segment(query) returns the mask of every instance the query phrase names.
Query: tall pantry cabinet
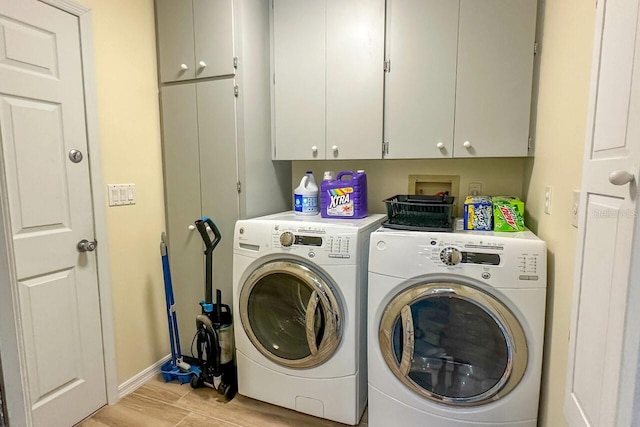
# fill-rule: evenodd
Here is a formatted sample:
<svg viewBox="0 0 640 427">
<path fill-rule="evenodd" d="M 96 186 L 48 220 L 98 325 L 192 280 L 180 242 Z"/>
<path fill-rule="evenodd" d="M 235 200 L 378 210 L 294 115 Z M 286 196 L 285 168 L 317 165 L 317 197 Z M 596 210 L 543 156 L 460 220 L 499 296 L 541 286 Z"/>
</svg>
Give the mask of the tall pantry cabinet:
<svg viewBox="0 0 640 427">
<path fill-rule="evenodd" d="M 204 298 L 204 260 L 202 239 L 193 225 L 195 220 L 203 216 L 209 216 L 221 230 L 222 240 L 214 252 L 214 288 L 222 290 L 223 302 L 230 305 L 232 298 L 232 261 L 233 233 L 236 220 L 291 209 L 291 162 L 271 161 L 269 55 L 269 3 L 261 0 L 156 0 L 156 9 L 159 64 L 165 186 L 166 219 L 170 258 L 181 340 L 190 344 L 195 328 L 194 318 L 200 311 L 198 302 Z M 208 31 L 195 31 L 200 26 Z"/>
</svg>

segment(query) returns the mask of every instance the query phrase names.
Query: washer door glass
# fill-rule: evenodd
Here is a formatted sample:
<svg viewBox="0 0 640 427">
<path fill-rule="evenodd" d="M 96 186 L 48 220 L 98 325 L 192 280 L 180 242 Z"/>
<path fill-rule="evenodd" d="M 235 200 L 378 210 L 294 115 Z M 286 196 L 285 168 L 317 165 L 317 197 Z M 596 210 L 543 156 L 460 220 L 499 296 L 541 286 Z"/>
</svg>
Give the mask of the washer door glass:
<svg viewBox="0 0 640 427">
<path fill-rule="evenodd" d="M 261 266 L 254 271 L 243 285 L 240 298 L 240 309 L 243 328 L 256 348 L 269 359 L 283 366 L 297 368 L 307 368 L 319 365 L 332 356 L 339 343 L 340 333 L 341 310 L 333 291 L 324 277 L 307 266 L 293 261 L 274 261 Z"/>
<path fill-rule="evenodd" d="M 379 332 L 380 344 L 384 359 L 397 377 L 415 392 L 432 400 L 451 405 L 478 405 L 502 397 L 514 388 L 523 376 L 527 363 L 527 347 L 524 332 L 520 324 L 507 307 L 492 296 L 476 288 L 455 283 L 430 283 L 413 287 L 396 296 L 389 304 L 383 315 Z"/>
</svg>

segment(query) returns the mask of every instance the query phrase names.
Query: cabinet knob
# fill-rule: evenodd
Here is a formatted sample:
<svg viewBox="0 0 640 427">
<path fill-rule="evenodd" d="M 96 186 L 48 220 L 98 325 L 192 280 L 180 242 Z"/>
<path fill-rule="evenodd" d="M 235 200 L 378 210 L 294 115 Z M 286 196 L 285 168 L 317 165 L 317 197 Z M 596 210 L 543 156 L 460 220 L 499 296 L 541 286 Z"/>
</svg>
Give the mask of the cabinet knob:
<svg viewBox="0 0 640 427">
<path fill-rule="evenodd" d="M 193 225 L 189 225 L 188 228 L 189 231 L 192 231 L 196 229 L 196 226 L 192 224 Z"/>
<path fill-rule="evenodd" d="M 198 65 L 199 65 L 200 68 L 205 68 L 207 65 L 205 61 L 199 61 Z"/>
<path fill-rule="evenodd" d="M 470 141 L 465 141 L 463 144 L 464 147 L 468 149 L 469 148 L 471 148 L 472 144 L 471 145 Z"/>
<path fill-rule="evenodd" d="M 441 150 L 444 149 L 445 146 L 443 142 L 438 142 L 436 146 L 437 148 Z"/>
<path fill-rule="evenodd" d="M 180 65 L 180 69 L 183 70 L 188 70 L 188 66 L 187 65 L 183 63 L 183 64 Z"/>
<path fill-rule="evenodd" d="M 334 145 L 331 147 L 333 152 L 337 152 L 338 150 L 338 146 L 336 145 Z"/>
<path fill-rule="evenodd" d="M 314 145 L 314 146 L 311 147 L 313 153 L 316 154 L 318 151 L 318 147 Z"/>
</svg>

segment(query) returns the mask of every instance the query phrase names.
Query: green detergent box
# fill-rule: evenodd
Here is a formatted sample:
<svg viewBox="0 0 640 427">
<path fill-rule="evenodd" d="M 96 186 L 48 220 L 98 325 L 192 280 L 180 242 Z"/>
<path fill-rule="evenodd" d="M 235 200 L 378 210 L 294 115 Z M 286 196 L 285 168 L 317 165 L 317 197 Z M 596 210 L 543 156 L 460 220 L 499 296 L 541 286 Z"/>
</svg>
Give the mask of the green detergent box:
<svg viewBox="0 0 640 427">
<path fill-rule="evenodd" d="M 511 196 L 494 196 L 492 199 L 493 205 L 494 227 L 494 231 L 508 232 L 525 231 L 524 216 L 524 203 L 519 198 Z"/>
</svg>

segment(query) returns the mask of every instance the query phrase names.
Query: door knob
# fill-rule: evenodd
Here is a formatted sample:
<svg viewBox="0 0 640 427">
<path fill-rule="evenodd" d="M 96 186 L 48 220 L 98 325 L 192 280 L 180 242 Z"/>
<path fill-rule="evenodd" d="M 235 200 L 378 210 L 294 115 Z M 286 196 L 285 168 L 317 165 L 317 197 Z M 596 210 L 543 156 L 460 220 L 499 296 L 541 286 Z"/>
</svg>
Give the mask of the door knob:
<svg viewBox="0 0 640 427">
<path fill-rule="evenodd" d="M 338 147 L 337 145 L 333 145 L 331 148 L 333 152 L 337 152 L 338 151 Z"/>
<path fill-rule="evenodd" d="M 443 142 L 438 142 L 436 145 L 437 148 L 441 150 L 444 149 L 445 146 Z"/>
<path fill-rule="evenodd" d="M 199 65 L 201 68 L 205 68 L 207 65 L 205 61 L 199 61 Z"/>
<path fill-rule="evenodd" d="M 95 250 L 97 246 L 97 241 L 89 241 L 86 239 L 84 239 L 77 243 L 77 250 L 80 252 L 91 252 Z"/>
<path fill-rule="evenodd" d="M 633 181 L 635 178 L 633 174 L 627 171 L 623 170 L 613 171 L 609 176 L 609 181 L 613 184 L 619 186 L 627 184 Z"/>
<path fill-rule="evenodd" d="M 465 141 L 463 144 L 464 147 L 468 149 L 473 145 L 469 142 L 471 141 Z"/>
<path fill-rule="evenodd" d="M 183 70 L 188 70 L 188 66 L 187 65 L 183 63 L 183 64 L 180 65 L 180 69 Z"/>
</svg>

